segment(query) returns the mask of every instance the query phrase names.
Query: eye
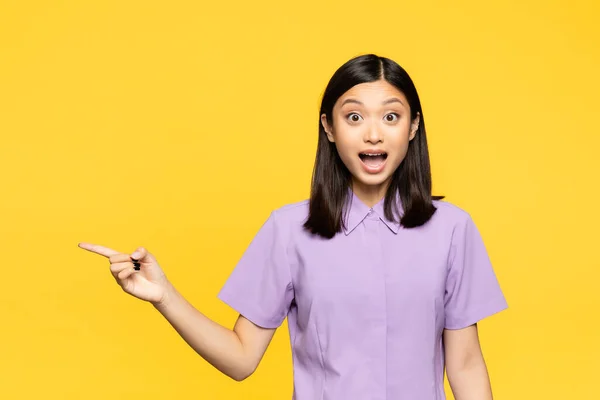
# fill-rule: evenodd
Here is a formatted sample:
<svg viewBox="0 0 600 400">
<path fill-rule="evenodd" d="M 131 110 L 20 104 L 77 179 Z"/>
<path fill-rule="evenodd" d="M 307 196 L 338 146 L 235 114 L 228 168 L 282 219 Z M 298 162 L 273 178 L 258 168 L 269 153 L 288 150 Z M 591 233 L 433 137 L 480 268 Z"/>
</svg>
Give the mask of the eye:
<svg viewBox="0 0 600 400">
<path fill-rule="evenodd" d="M 351 113 L 346 116 L 346 117 L 349 121 L 353 122 L 357 122 L 360 121 L 361 117 L 359 114 L 355 113 Z"/>
<path fill-rule="evenodd" d="M 387 122 L 394 122 L 399 119 L 399 115 L 396 113 L 392 113 L 388 114 L 384 117 Z"/>
</svg>

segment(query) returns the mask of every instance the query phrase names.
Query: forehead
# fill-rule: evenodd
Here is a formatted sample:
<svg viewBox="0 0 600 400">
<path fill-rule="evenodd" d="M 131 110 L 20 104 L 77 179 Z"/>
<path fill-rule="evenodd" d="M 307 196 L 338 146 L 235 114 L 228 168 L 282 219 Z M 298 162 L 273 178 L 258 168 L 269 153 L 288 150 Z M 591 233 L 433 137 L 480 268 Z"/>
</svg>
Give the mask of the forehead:
<svg viewBox="0 0 600 400">
<path fill-rule="evenodd" d="M 367 105 L 379 106 L 384 101 L 390 98 L 395 97 L 399 98 L 405 106 L 409 106 L 404 94 L 394 86 L 385 80 L 378 80 L 378 81 L 363 83 L 356 85 L 347 91 L 337 100 L 336 105 L 341 105 L 346 99 L 355 99 Z"/>
</svg>

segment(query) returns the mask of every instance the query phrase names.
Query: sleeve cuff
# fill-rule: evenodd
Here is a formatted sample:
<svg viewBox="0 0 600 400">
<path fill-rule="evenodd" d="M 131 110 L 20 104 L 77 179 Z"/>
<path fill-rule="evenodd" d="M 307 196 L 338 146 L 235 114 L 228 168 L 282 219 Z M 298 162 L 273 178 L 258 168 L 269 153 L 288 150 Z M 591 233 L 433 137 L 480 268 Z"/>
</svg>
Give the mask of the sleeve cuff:
<svg viewBox="0 0 600 400">
<path fill-rule="evenodd" d="M 474 324 L 484 319 L 485 318 L 500 312 L 508 308 L 508 305 L 505 298 L 502 298 L 471 311 L 467 315 L 458 317 L 446 316 L 444 329 L 462 329 Z"/>
<path fill-rule="evenodd" d="M 226 291 L 222 291 L 217 294 L 218 298 L 234 310 L 256 325 L 265 328 L 271 329 L 278 328 L 282 324 L 285 317 L 278 319 L 274 319 L 266 317 L 259 312 L 251 308 L 249 304 L 235 298 L 235 296 L 230 296 Z"/>
</svg>

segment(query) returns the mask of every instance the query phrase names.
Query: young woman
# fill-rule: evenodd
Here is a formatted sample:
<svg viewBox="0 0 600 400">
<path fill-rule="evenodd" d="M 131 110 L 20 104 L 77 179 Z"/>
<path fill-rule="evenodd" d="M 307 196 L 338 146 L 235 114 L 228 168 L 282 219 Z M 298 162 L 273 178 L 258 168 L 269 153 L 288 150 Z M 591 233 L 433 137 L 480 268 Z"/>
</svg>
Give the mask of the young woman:
<svg viewBox="0 0 600 400">
<path fill-rule="evenodd" d="M 250 376 L 257 367 L 275 331 L 287 316 L 292 347 L 294 378 L 294 400 L 444 400 L 443 378 L 445 369 L 456 400 L 492 400 L 490 384 L 477 333 L 477 322 L 508 307 L 480 235 L 469 213 L 431 194 L 431 178 L 424 119 L 418 94 L 408 74 L 392 60 L 371 54 L 353 58 L 336 71 L 325 90 L 320 111 L 318 146 L 309 200 L 283 206 L 270 214 L 218 295 L 240 314 L 232 331 L 214 322 L 190 305 L 168 281 L 154 256 L 141 246 L 131 255 L 84 242 L 78 246 L 109 258 L 111 272 L 125 292 L 152 303 L 196 352 L 223 373 L 238 381 Z"/>
</svg>

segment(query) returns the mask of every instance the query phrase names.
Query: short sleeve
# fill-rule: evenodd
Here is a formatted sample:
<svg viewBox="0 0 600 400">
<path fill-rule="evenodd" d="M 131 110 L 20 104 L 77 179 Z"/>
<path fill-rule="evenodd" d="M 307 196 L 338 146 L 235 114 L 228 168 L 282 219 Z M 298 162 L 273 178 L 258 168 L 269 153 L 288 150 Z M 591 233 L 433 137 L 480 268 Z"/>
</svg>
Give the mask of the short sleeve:
<svg viewBox="0 0 600 400">
<path fill-rule="evenodd" d="M 219 298 L 243 316 L 257 325 L 266 328 L 276 328 L 280 326 L 286 317 L 293 298 L 293 290 L 287 253 L 287 229 L 281 224 L 276 211 L 273 211 L 251 242 L 222 288 L 218 294 Z"/>
<path fill-rule="evenodd" d="M 458 224 L 454 229 L 451 249 L 449 255 L 449 268 L 446 282 L 445 305 L 445 329 L 461 329 L 473 324 L 486 317 L 506 309 L 508 305 L 500 287 L 481 236 L 471 217 L 467 214 L 466 219 Z"/>
</svg>

